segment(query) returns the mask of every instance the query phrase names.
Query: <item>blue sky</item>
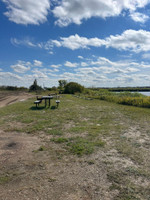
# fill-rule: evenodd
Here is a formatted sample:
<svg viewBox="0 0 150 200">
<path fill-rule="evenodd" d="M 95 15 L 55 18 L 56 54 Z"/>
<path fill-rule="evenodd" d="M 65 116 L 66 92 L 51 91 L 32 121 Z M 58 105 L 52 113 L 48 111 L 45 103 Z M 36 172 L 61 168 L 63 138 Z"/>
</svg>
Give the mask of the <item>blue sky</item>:
<svg viewBox="0 0 150 200">
<path fill-rule="evenodd" d="M 101 87 L 136 86 L 150 86 L 150 0 L 58 0 L 0 0 L 0 85 L 24 86 L 29 87 L 36 78 L 39 85 L 49 87 L 58 86 L 58 80 L 63 79 L 77 82 L 87 87 Z"/>
</svg>

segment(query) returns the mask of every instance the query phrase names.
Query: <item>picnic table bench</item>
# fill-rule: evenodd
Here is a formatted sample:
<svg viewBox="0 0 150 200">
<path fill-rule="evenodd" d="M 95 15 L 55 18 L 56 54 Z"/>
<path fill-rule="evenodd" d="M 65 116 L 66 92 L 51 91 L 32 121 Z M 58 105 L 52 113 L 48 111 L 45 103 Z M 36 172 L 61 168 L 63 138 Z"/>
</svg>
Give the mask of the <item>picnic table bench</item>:
<svg viewBox="0 0 150 200">
<path fill-rule="evenodd" d="M 33 104 L 36 104 L 36 109 L 38 107 L 41 102 L 41 100 L 37 100 L 33 102 L 35 103 Z"/>
</svg>

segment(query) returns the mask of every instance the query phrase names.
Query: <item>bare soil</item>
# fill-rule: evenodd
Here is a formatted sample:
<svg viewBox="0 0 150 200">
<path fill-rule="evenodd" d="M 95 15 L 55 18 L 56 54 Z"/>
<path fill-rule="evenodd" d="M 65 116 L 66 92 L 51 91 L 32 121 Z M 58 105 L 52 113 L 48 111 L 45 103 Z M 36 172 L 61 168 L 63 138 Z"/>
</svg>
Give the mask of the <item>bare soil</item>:
<svg viewBox="0 0 150 200">
<path fill-rule="evenodd" d="M 12 92 L 2 91 L 4 92 L 0 92 L 0 107 L 3 107 L 10 104 L 20 101 L 24 101 L 28 99 L 29 98 L 33 97 L 33 95 L 25 92 Z"/>
</svg>

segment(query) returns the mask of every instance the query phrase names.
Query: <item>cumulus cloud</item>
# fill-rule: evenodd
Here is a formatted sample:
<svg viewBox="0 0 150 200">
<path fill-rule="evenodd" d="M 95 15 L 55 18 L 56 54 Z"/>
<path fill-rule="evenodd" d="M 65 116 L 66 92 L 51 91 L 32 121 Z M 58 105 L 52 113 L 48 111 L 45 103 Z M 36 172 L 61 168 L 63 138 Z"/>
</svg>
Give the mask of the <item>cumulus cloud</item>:
<svg viewBox="0 0 150 200">
<path fill-rule="evenodd" d="M 128 29 L 130 30 L 125 30 L 122 34 L 112 35 L 108 37 L 104 38 L 96 38 L 98 37 L 92 38 L 82 37 L 77 34 L 69 36 L 70 37 L 62 37 L 61 36 L 59 40 L 48 40 L 47 42 L 43 42 L 35 44 L 34 42 L 34 44 L 29 40 L 22 42 L 19 40 L 15 39 L 14 38 L 12 43 L 15 44 L 35 47 L 44 49 L 48 51 L 53 49 L 55 47 L 59 48 L 62 47 L 67 48 L 72 50 L 83 49 L 89 49 L 92 47 L 100 47 L 104 46 L 107 48 L 114 48 L 121 51 L 123 50 L 128 51 L 137 52 L 135 53 L 141 52 L 145 52 L 150 51 L 150 31 L 142 30 L 136 30 Z M 78 58 L 83 59 L 83 57 L 82 56 L 78 56 Z"/>
<path fill-rule="evenodd" d="M 76 63 L 72 63 L 68 61 L 66 61 L 64 65 L 64 66 L 72 68 L 77 67 L 79 65 Z"/>
<path fill-rule="evenodd" d="M 78 56 L 79 59 L 83 59 L 83 56 Z"/>
<path fill-rule="evenodd" d="M 50 1 L 48 0 L 35 0 L 37 1 L 29 0 L 2 0 L 6 5 L 7 6 L 7 10 L 4 14 L 9 18 L 9 20 L 18 24 L 29 25 L 27 24 L 31 24 L 40 25 L 38 24 L 43 23 L 47 20 L 47 16 L 50 8 Z"/>
<path fill-rule="evenodd" d="M 29 69 L 30 71 L 30 64 L 32 63 L 28 62 L 18 61 L 18 63 L 14 65 L 11 65 L 11 67 L 15 72 L 20 73 L 24 73 L 28 71 Z"/>
<path fill-rule="evenodd" d="M 16 80 L 21 80 L 21 77 L 17 75 L 10 72 L 0 72 L 0 78 L 5 79 L 7 81 L 9 80 L 7 79 Z"/>
<path fill-rule="evenodd" d="M 91 47 L 99 47 L 104 46 L 107 48 L 114 48 L 121 51 L 121 50 L 137 52 L 148 51 L 150 50 L 150 33 L 149 31 L 141 30 L 134 30 L 130 29 L 125 31 L 120 35 L 111 35 L 108 37 L 104 39 L 96 38 L 92 38 L 80 37 L 78 34 L 72 35 L 68 37 L 61 37 L 60 40 L 52 40 L 51 43 L 51 48 L 55 46 L 58 47 L 64 47 L 74 50 L 85 48 L 87 49 Z"/>
<path fill-rule="evenodd" d="M 38 60 L 34 60 L 34 66 L 41 67 L 42 67 L 43 62 L 42 64 L 42 62 Z"/>
<path fill-rule="evenodd" d="M 61 65 L 62 64 L 54 65 L 55 64 L 51 65 L 52 68 L 56 68 L 56 69 L 60 67 Z"/>
<path fill-rule="evenodd" d="M 130 14 L 130 17 L 136 22 L 145 23 L 149 18 L 150 17 L 142 13 L 136 12 L 134 12 Z"/>
<path fill-rule="evenodd" d="M 89 39 L 85 37 L 81 37 L 77 34 L 73 35 L 72 35 L 68 37 L 62 37 L 61 36 L 60 41 L 56 40 L 51 40 L 51 47 L 53 46 L 60 47 L 64 47 L 68 48 L 72 50 L 75 50 L 81 48 L 87 48 L 87 50 L 90 46 L 99 47 L 103 45 L 105 45 L 105 41 L 98 38 L 91 38 Z"/>
<path fill-rule="evenodd" d="M 150 50 L 150 33 L 149 31 L 141 30 L 135 31 L 137 30 L 125 30 L 121 35 L 117 35 L 115 36 L 111 35 L 110 37 L 106 38 L 106 47 L 112 47 L 121 50 L 130 50 L 135 52 L 148 51 Z"/>
<path fill-rule="evenodd" d="M 84 58 L 77 63 L 67 61 L 64 63 L 67 67 L 71 67 L 71 72 L 63 71 L 63 66 L 59 64 L 54 64 L 44 68 L 39 67 L 35 68 L 34 63 L 35 60 L 31 62 L 19 61 L 15 65 L 11 65 L 11 68 L 14 69 L 14 73 L 8 72 L 0 71 L 0 84 L 8 85 L 29 86 L 32 84 L 35 78 L 38 80 L 38 84 L 48 86 L 58 85 L 58 80 L 63 79 L 70 81 L 74 81 L 86 86 L 99 86 L 103 87 L 132 85 L 134 86 L 141 85 L 148 85 L 149 81 L 150 66 L 149 63 L 143 62 L 138 62 L 130 60 L 122 60 L 114 61 L 109 59 L 105 57 L 95 57 L 97 56 L 89 58 Z M 44 67 L 44 62 L 43 65 Z"/>
<path fill-rule="evenodd" d="M 150 1 L 148 0 L 121 0 L 94 0 L 67 0 L 62 0 L 59 4 L 59 5 L 54 8 L 53 13 L 56 18 L 58 18 L 56 22 L 55 23 L 60 26 L 67 26 L 72 23 L 79 24 L 77 25 L 81 24 L 83 19 L 88 19 L 92 17 L 99 17 L 104 19 L 108 17 L 119 16 L 122 12 L 124 10 L 129 10 L 129 12 L 134 12 L 138 8 L 142 8 L 146 6 Z"/>
</svg>

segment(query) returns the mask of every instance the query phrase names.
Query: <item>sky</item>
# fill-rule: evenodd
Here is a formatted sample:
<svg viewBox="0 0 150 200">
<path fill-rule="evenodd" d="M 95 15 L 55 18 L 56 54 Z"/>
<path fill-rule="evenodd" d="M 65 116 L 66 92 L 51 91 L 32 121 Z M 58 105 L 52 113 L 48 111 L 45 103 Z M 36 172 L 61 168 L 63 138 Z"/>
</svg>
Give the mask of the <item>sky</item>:
<svg viewBox="0 0 150 200">
<path fill-rule="evenodd" d="M 58 80 L 64 80 L 77 82 L 86 87 L 107 87 L 150 86 L 150 0 L 58 0 L 0 0 L 0 85 L 22 86 L 29 87 L 36 78 L 39 86 L 46 87 L 58 86 Z"/>
</svg>

